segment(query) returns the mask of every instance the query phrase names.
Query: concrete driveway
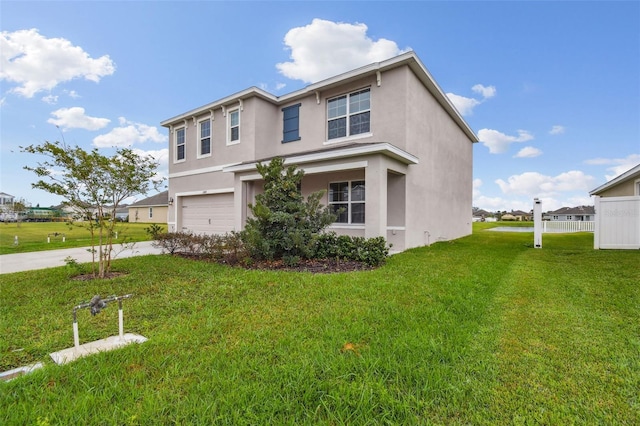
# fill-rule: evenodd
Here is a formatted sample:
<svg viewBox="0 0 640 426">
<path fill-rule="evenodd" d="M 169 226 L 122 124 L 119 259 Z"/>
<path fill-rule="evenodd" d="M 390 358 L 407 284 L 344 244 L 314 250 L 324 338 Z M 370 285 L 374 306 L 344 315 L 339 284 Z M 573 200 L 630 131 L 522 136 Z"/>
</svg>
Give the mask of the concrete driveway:
<svg viewBox="0 0 640 426">
<path fill-rule="evenodd" d="M 87 247 L 82 248 L 75 248 L 24 253 L 0 255 L 0 274 L 10 273 L 64 266 L 66 265 L 65 259 L 68 257 L 75 259 L 78 263 L 84 263 L 91 262 L 92 256 Z M 115 259 L 144 255 L 155 254 L 162 254 L 161 249 L 153 247 L 150 241 L 138 242 L 129 247 L 121 251 L 121 245 L 114 244 L 114 249 L 117 254 L 112 256 Z"/>
</svg>

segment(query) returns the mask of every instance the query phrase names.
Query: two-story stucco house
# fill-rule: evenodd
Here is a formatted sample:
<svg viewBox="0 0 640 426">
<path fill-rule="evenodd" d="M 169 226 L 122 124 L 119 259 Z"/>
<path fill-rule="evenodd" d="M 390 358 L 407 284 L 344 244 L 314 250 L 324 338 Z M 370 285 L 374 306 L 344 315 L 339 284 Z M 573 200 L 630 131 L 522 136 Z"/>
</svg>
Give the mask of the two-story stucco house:
<svg viewBox="0 0 640 426">
<path fill-rule="evenodd" d="M 304 195 L 319 190 L 326 190 L 322 204 L 344 211 L 330 228 L 336 233 L 368 237 L 384 236 L 396 251 L 457 238 L 471 233 L 472 183 L 472 146 L 478 139 L 415 54 L 411 52 L 380 62 L 368 65 L 310 85 L 281 97 L 253 87 L 165 120 L 161 124 L 169 129 L 169 198 L 172 202 L 168 214 L 169 231 L 184 231 L 198 233 L 221 233 L 242 229 L 250 212 L 247 206 L 262 189 L 262 182 L 255 164 L 279 156 L 306 172 L 301 189 Z"/>
</svg>

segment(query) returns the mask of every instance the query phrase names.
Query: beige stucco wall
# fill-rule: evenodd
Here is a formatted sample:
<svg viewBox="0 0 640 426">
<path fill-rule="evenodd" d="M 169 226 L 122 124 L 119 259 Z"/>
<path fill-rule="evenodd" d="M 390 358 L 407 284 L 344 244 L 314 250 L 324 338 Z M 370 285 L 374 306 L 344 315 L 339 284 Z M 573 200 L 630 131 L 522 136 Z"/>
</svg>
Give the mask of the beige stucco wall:
<svg viewBox="0 0 640 426">
<path fill-rule="evenodd" d="M 153 206 L 151 207 L 142 206 L 138 207 L 129 207 L 129 222 L 134 223 L 156 223 L 167 224 L 168 218 L 168 206 Z M 153 208 L 152 217 L 150 217 L 150 208 Z"/>
<path fill-rule="evenodd" d="M 635 182 L 634 178 L 625 182 L 619 184 L 597 195 L 604 197 L 609 197 L 628 196 L 639 195 L 634 193 L 635 189 L 634 188 Z"/>
</svg>

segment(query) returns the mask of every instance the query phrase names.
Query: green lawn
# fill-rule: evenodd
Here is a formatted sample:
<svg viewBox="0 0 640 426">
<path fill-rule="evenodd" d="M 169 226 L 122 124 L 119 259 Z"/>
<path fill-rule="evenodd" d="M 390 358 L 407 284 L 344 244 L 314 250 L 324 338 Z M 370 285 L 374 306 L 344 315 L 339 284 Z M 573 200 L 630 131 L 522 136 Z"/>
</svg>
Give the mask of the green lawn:
<svg viewBox="0 0 640 426">
<path fill-rule="evenodd" d="M 25 222 L 23 223 L 0 223 L 0 255 L 5 254 L 40 251 L 67 248 L 83 247 L 92 245 L 89 229 L 81 223 L 73 226 L 63 222 L 45 222 L 41 223 Z M 145 241 L 151 239 L 144 229 L 151 224 L 122 222 L 117 224 L 115 229 L 118 233 L 118 241 L 126 240 L 131 242 Z M 18 236 L 18 245 L 14 245 L 15 236 Z M 165 232 L 167 227 L 163 225 Z M 63 243 L 63 235 L 65 240 Z"/>
<path fill-rule="evenodd" d="M 249 271 L 166 256 L 150 256 L 117 260 L 114 266 L 128 275 L 107 281 L 71 281 L 69 267 L 0 276 L 0 371 L 43 360 L 45 368 L 0 385 L 0 424 L 475 424 L 640 424 L 640 251 L 594 251 L 592 233 L 543 235 L 543 249 L 532 249 L 532 233 L 486 232 L 487 224 L 476 224 L 473 236 L 408 251 L 391 257 L 385 266 L 374 271 L 327 275 L 300 273 Z M 60 367 L 50 362 L 48 353 L 72 346 L 71 307 L 96 295 L 135 293 L 135 297 L 125 302 L 125 331 L 139 333 L 149 338 L 146 343 L 86 358 Z M 113 305 L 94 318 L 86 310 L 79 313 L 81 343 L 117 334 L 117 308 Z"/>
</svg>

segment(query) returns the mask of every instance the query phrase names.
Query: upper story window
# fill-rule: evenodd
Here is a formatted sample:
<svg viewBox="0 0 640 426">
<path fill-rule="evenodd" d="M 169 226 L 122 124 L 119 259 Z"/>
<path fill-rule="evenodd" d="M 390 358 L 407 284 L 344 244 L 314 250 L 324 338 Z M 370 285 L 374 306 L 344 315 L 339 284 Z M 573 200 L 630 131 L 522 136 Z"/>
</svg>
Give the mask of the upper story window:
<svg viewBox="0 0 640 426">
<path fill-rule="evenodd" d="M 365 224 L 365 180 L 358 181 L 351 181 L 330 183 L 328 196 L 329 206 L 334 213 L 338 213 L 338 217 L 335 223 L 352 224 Z"/>
<path fill-rule="evenodd" d="M 207 120 L 199 122 L 199 136 L 198 157 L 203 157 L 211 155 L 211 121 L 207 119 Z"/>
<path fill-rule="evenodd" d="M 300 140 L 299 131 L 299 114 L 300 104 L 296 104 L 282 109 L 283 113 L 283 137 L 282 142 L 284 143 L 293 141 Z"/>
<path fill-rule="evenodd" d="M 229 125 L 228 130 L 228 144 L 236 143 L 240 142 L 240 109 L 236 109 L 228 112 L 228 121 Z"/>
<path fill-rule="evenodd" d="M 327 105 L 328 127 L 328 139 L 333 139 L 370 132 L 370 88 L 337 97 L 329 100 Z"/>
<path fill-rule="evenodd" d="M 184 161 L 186 157 L 186 130 L 183 126 L 183 128 L 176 129 L 175 134 L 175 161 Z"/>
</svg>

